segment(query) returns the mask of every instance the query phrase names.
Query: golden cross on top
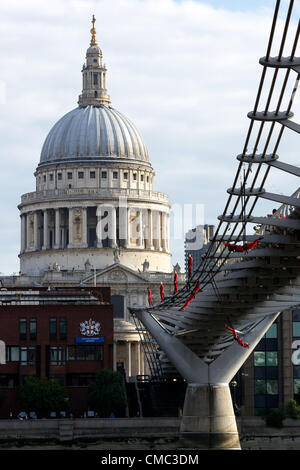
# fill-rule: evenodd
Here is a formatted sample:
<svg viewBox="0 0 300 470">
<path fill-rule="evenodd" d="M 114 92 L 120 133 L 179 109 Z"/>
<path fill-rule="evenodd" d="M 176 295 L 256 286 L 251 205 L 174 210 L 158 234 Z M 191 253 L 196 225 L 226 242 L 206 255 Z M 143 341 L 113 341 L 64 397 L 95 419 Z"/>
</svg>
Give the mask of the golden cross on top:
<svg viewBox="0 0 300 470">
<path fill-rule="evenodd" d="M 91 32 L 92 36 L 90 45 L 91 44 L 92 45 L 97 45 L 96 32 L 95 25 L 96 19 L 94 15 L 93 14 L 92 20 L 92 24 L 93 26 L 90 32 Z"/>
</svg>

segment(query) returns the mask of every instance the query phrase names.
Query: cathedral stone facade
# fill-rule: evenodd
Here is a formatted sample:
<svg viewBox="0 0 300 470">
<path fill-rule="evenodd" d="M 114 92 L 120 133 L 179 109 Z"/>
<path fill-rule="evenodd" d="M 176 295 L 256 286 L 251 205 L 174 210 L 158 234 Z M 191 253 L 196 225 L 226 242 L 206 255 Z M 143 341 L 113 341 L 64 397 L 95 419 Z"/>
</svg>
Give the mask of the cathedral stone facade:
<svg viewBox="0 0 300 470">
<path fill-rule="evenodd" d="M 97 43 L 94 16 L 90 44 L 82 70 L 82 92 L 79 97 L 77 107 L 66 114 L 52 127 L 42 147 L 40 159 L 35 172 L 36 190 L 22 195 L 19 206 L 21 226 L 20 275 L 15 277 L 2 279 L 3 284 L 19 286 L 37 285 L 60 286 L 88 285 L 110 287 L 115 314 L 114 327 L 114 368 L 119 363 L 123 364 L 129 377 L 148 372 L 139 335 L 126 309 L 130 305 L 147 305 L 147 288 L 152 289 L 152 302 L 160 302 L 159 291 L 160 282 L 164 283 L 166 296 L 173 294 L 173 272 L 169 242 L 169 215 L 170 207 L 167 195 L 154 190 L 154 173 L 144 141 L 134 124 L 112 106 L 106 87 L 106 68 L 102 60 L 102 52 Z M 179 287 L 184 281 L 184 274 L 179 273 Z"/>
</svg>

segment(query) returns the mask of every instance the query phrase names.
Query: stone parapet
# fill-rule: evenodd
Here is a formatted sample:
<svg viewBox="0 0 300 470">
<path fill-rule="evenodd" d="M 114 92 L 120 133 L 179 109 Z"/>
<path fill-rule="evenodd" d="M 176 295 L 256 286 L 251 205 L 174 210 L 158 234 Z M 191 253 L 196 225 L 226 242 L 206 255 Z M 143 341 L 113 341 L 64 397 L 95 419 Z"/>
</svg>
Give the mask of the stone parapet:
<svg viewBox="0 0 300 470">
<path fill-rule="evenodd" d="M 21 203 L 19 207 L 25 204 L 32 203 L 36 203 L 55 200 L 63 200 L 78 199 L 82 200 L 84 199 L 103 200 L 122 197 L 126 197 L 129 199 L 136 199 L 139 201 L 143 201 L 143 200 L 168 204 L 168 197 L 165 193 L 149 190 L 118 188 L 114 189 L 106 188 L 71 188 L 69 189 L 52 189 L 40 191 L 36 191 L 23 194 L 21 197 Z"/>
<path fill-rule="evenodd" d="M 15 440 L 20 439 L 24 440 L 36 439 L 43 440 L 47 439 L 66 440 L 98 438 L 122 438 L 126 437 L 177 436 L 179 432 L 180 418 L 174 418 L 128 418 L 106 419 L 99 418 L 81 419 L 57 419 L 19 420 L 0 420 L 0 440 Z"/>
</svg>

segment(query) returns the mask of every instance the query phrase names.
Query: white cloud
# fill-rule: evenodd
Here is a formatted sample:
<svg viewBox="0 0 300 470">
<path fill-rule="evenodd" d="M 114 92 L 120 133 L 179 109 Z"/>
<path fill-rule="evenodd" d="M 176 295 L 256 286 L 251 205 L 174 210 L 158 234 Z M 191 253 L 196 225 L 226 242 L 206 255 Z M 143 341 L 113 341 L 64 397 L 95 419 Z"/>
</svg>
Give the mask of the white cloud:
<svg viewBox="0 0 300 470">
<path fill-rule="evenodd" d="M 0 271 L 11 272 L 19 270 L 16 248 L 19 237 L 19 223 L 16 206 L 22 193 L 34 190 L 34 173 L 43 142 L 52 125 L 64 114 L 76 106 L 81 87 L 81 68 L 90 37 L 91 15 L 96 14 L 98 38 L 108 70 L 107 85 L 114 106 L 133 121 L 144 136 L 156 174 L 156 189 L 168 193 L 172 203 L 192 202 L 205 204 L 205 214 L 209 223 L 216 223 L 216 218 L 223 210 L 227 188 L 231 186 L 237 164 L 235 158 L 242 150 L 249 122 L 246 115 L 253 107 L 261 71 L 257 60 L 265 54 L 273 11 L 239 13 L 210 7 L 194 1 L 175 2 L 171 0 L 100 0 L 87 1 L 55 0 L 49 2 L 12 0 L 0 3 L 0 30 L 2 38 L 0 45 L 1 72 L 0 81 L 5 88 L 5 103 L 0 105 L 0 129 L 2 166 L 1 179 L 1 213 L 10 222 L 9 238 L 2 230 L 0 235 L 2 258 Z M 176 243 L 174 265 L 184 246 Z M 293 155 L 292 148 L 287 145 L 286 152 Z"/>
</svg>

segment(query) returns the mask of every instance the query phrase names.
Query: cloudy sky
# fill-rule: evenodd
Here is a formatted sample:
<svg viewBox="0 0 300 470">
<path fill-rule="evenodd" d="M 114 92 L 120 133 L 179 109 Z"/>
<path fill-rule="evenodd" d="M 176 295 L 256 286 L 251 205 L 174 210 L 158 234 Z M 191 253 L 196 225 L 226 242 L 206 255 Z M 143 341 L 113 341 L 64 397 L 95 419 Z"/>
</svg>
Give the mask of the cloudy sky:
<svg viewBox="0 0 300 470">
<path fill-rule="evenodd" d="M 172 204 L 182 207 L 204 207 L 204 223 L 216 224 L 218 215 L 222 213 L 226 198 L 226 189 L 230 187 L 237 167 L 236 157 L 242 150 L 249 123 L 247 114 L 253 107 L 261 71 L 258 61 L 265 53 L 275 4 L 275 0 L 53 0 L 11 0 L 0 4 L 0 59 L 1 63 L 0 88 L 0 152 L 1 157 L 0 190 L 1 194 L 0 271 L 7 274 L 19 271 L 18 255 L 20 230 L 18 208 L 21 194 L 35 190 L 34 171 L 39 162 L 40 150 L 49 130 L 60 117 L 77 106 L 77 99 L 81 89 L 81 69 L 90 40 L 91 16 L 95 13 L 98 40 L 107 68 L 107 87 L 114 107 L 134 122 L 145 139 L 156 174 L 155 189 L 167 193 Z M 268 188 L 274 192 L 290 193 L 297 189 L 297 181 L 274 174 Z M 295 137 L 288 134 L 280 149 L 283 160 L 296 163 Z M 174 264 L 183 260 L 183 232 L 181 239 L 171 240 Z M 187 210 L 187 215 L 183 231 L 198 221 Z M 280 16 L 285 17 L 287 2 L 283 0 Z M 296 13 L 300 6 L 296 3 Z"/>
</svg>

